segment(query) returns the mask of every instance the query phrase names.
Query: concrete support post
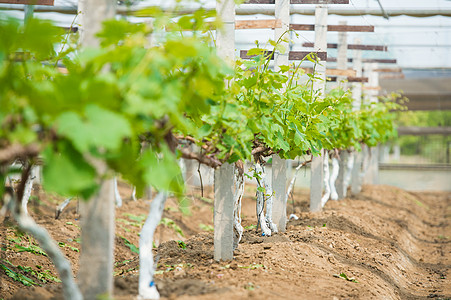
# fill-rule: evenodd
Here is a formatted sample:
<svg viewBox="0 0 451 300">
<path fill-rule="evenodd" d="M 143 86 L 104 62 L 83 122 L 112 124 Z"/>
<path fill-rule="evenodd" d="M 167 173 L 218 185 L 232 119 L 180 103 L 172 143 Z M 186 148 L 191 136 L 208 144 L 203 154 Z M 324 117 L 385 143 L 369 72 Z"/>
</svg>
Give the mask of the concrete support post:
<svg viewBox="0 0 451 300">
<path fill-rule="evenodd" d="M 365 86 L 367 87 L 367 99 L 369 102 L 369 104 L 378 103 L 378 93 L 379 79 L 378 72 L 374 72 L 378 67 L 378 63 L 368 63 L 364 65 L 365 75 L 369 78 L 368 82 Z M 366 184 L 378 184 L 379 180 L 378 154 L 378 146 L 374 147 L 371 147 L 368 152 L 370 156 L 368 169 L 365 173 L 364 182 Z"/>
<path fill-rule="evenodd" d="M 362 98 L 362 84 L 357 82 L 352 84 L 353 109 L 355 110 L 359 110 L 361 106 Z M 354 63 L 353 68 L 356 72 L 356 77 L 362 77 L 362 51 L 360 50 L 354 50 L 354 56 L 353 61 Z M 354 41 L 354 44 L 361 44 L 361 40 L 356 38 Z"/>
<path fill-rule="evenodd" d="M 323 182 L 323 158 L 322 157 L 313 157 L 311 165 L 310 203 L 310 211 L 320 211 L 321 209 L 322 188 Z M 327 22 L 328 10 L 327 5 L 317 5 L 315 11 L 315 38 L 314 51 L 327 51 Z M 315 93 L 319 93 L 319 97 L 324 97 L 326 78 L 326 61 L 321 61 L 316 67 L 316 75 L 319 79 L 314 82 L 313 87 Z M 322 149 L 322 155 L 324 152 Z"/>
<path fill-rule="evenodd" d="M 379 163 L 387 163 L 389 160 L 390 145 L 388 144 L 383 144 L 385 145 L 381 145 L 377 146 L 379 147 L 378 153 L 379 157 Z"/>
<path fill-rule="evenodd" d="M 273 202 L 272 220 L 280 232 L 286 232 L 286 202 L 287 200 L 285 196 L 286 192 L 287 178 L 287 162 L 276 154 L 272 156 L 272 189 L 274 193 Z M 290 3 L 289 0 L 276 0 L 275 5 L 275 18 L 280 19 L 283 27 L 275 29 L 275 41 L 278 41 L 281 37 L 284 39 L 289 39 L 289 36 L 287 32 L 289 30 L 290 18 L 289 7 Z M 286 49 L 285 53 L 276 52 L 275 57 L 274 67 L 276 71 L 280 70 L 280 65 L 288 65 L 289 61 L 288 60 L 289 42 L 281 42 L 281 44 Z"/>
<path fill-rule="evenodd" d="M 272 189 L 274 194 L 273 201 L 273 215 L 272 220 L 277 226 L 279 232 L 286 232 L 286 211 L 287 201 L 286 197 L 287 169 L 287 164 L 285 160 L 280 158 L 276 153 L 272 157 Z"/>
<path fill-rule="evenodd" d="M 363 159 L 362 153 L 355 153 L 355 156 L 353 168 L 351 176 L 351 193 L 354 195 L 358 194 L 361 190 L 361 184 L 360 175 L 362 167 Z M 362 84 L 357 82 L 352 84 L 353 110 L 358 110 L 361 108 L 362 100 Z M 362 77 L 362 50 L 354 50 L 353 56 L 353 61 L 354 63 L 353 68 L 356 72 L 356 77 Z M 361 40 L 357 38 L 354 40 L 354 44 L 361 44 Z"/>
<path fill-rule="evenodd" d="M 217 51 L 218 55 L 230 63 L 234 64 L 233 63 L 235 59 L 235 2 L 232 0 L 218 0 L 216 6 L 217 16 L 219 16 L 223 22 L 223 27 L 221 30 L 217 30 L 217 37 L 216 41 Z"/>
<path fill-rule="evenodd" d="M 24 23 L 26 23 L 29 19 L 33 17 L 34 9 L 34 5 L 25 5 L 24 10 Z"/>
<path fill-rule="evenodd" d="M 101 296 L 106 295 L 111 298 L 113 294 L 113 278 L 114 250 L 115 225 L 114 220 L 115 215 L 114 196 L 114 185 L 112 179 L 108 179 L 101 183 L 101 187 L 99 193 L 94 197 L 88 201 L 80 201 L 81 226 L 82 232 L 81 236 L 82 242 L 82 247 L 80 257 L 80 269 L 77 277 L 84 299 L 96 299 Z"/>
<path fill-rule="evenodd" d="M 338 44 L 337 65 L 337 69 L 342 70 L 346 70 L 347 68 L 347 46 L 348 48 L 347 39 L 347 32 L 339 32 L 338 35 Z M 345 90 L 347 85 L 344 81 L 348 79 L 344 76 L 338 76 L 337 79 L 337 84 L 342 86 Z M 347 21 L 341 21 L 340 20 L 339 25 L 347 25 Z"/>
<path fill-rule="evenodd" d="M 345 190 L 344 177 L 347 160 L 348 154 L 349 153 L 345 150 L 340 151 L 339 170 L 338 176 L 335 184 L 338 196 L 338 199 L 343 199 L 346 194 Z M 347 49 L 348 45 L 347 40 L 347 32 L 338 32 L 338 44 L 337 65 L 337 69 L 343 70 L 347 70 Z M 347 82 L 346 84 L 347 77 L 343 76 L 338 76 L 337 80 L 337 84 L 342 86 L 343 90 L 347 88 Z M 340 21 L 338 25 L 347 25 L 347 21 Z"/>
<path fill-rule="evenodd" d="M 234 216 L 233 212 L 234 208 L 233 198 L 234 192 L 234 165 L 226 163 L 219 168 L 215 170 L 214 181 L 215 196 L 214 205 L 214 258 L 216 261 L 225 260 L 229 260 L 233 258 L 233 226 Z"/>
<path fill-rule="evenodd" d="M 361 179 L 361 175 L 363 160 L 363 154 L 362 152 L 364 151 L 363 148 L 361 152 L 356 152 L 355 155 L 354 166 L 352 170 L 351 179 L 351 193 L 352 195 L 356 195 L 360 193 L 361 191 L 361 184 L 362 186 Z"/>
<path fill-rule="evenodd" d="M 83 201 L 80 202 L 81 223 L 82 235 L 82 249 L 80 257 L 80 266 L 79 273 L 77 277 L 84 299 L 96 299 L 99 297 L 113 298 L 113 275 L 114 253 L 115 223 L 115 212 L 114 187 L 113 178 L 102 180 L 99 193 L 87 202 Z M 83 12 L 81 23 L 83 31 L 81 43 L 83 47 L 98 47 L 99 43 L 95 35 L 101 28 L 102 22 L 106 19 L 114 17 L 116 12 L 116 1 L 112 0 L 83 0 L 79 2 L 79 11 Z M 105 174 L 107 171 L 107 167 L 99 162 L 95 162 L 98 174 Z"/>
<path fill-rule="evenodd" d="M 379 146 L 372 147 L 369 149 L 369 153 L 370 157 L 369 167 L 366 173 L 365 180 L 364 182 L 367 184 L 379 184 L 379 166 L 378 162 L 379 158 L 379 147 L 381 146 L 377 145 Z"/>
<path fill-rule="evenodd" d="M 275 0 L 275 18 L 281 20 L 282 24 L 281 28 L 275 28 L 275 41 L 277 42 L 280 37 L 284 34 L 286 34 L 282 37 L 289 40 L 289 36 L 287 32 L 289 30 L 290 18 L 290 14 L 289 10 L 290 2 L 289 0 Z M 279 66 L 284 65 L 288 65 L 288 60 L 289 42 L 282 42 L 281 44 L 286 50 L 286 52 L 282 54 L 277 51 L 275 55 L 274 67 L 277 72 L 280 69 Z"/>
<path fill-rule="evenodd" d="M 340 151 L 339 169 L 339 173 L 335 184 L 338 196 L 338 199 L 342 199 L 345 198 L 346 194 L 345 188 L 346 189 L 344 177 L 345 177 L 345 172 L 349 154 L 347 150 Z"/>
<path fill-rule="evenodd" d="M 321 203 L 323 183 L 323 162 L 324 148 L 321 151 L 321 156 L 313 157 L 312 161 L 310 165 L 311 171 L 310 197 L 310 212 L 316 212 L 321 211 L 322 208 Z"/>
<path fill-rule="evenodd" d="M 225 260 L 229 260 L 233 258 L 233 243 L 234 201 L 234 165 L 226 163 L 219 168 L 215 170 L 214 179 L 215 198 L 214 203 L 214 258 L 216 261 Z M 225 25 L 221 30 L 217 30 L 217 37 L 216 42 L 218 55 L 233 65 L 235 57 L 235 4 L 234 0 L 218 0 L 216 6 L 217 16 L 219 16 Z"/>
</svg>

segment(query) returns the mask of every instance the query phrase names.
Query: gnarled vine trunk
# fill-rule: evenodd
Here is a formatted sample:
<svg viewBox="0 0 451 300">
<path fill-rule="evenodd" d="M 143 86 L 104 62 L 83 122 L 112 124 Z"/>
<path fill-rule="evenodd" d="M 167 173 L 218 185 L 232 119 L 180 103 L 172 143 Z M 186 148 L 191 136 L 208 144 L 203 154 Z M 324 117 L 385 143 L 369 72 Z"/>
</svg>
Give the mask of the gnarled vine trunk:
<svg viewBox="0 0 451 300">
<path fill-rule="evenodd" d="M 160 297 L 159 293 L 153 280 L 155 269 L 155 265 L 152 252 L 153 246 L 153 239 L 154 233 L 162 217 L 166 200 L 168 196 L 167 192 L 160 192 L 151 203 L 150 206 L 149 214 L 145 222 L 141 231 L 139 245 L 140 270 L 139 271 L 139 299 L 159 299 Z"/>
<path fill-rule="evenodd" d="M 339 162 L 338 158 L 334 157 L 332 159 L 332 171 L 330 177 L 330 189 L 331 191 L 330 195 L 330 199 L 334 200 L 338 200 L 339 197 L 336 188 L 336 184 L 335 186 L 339 173 L 339 168 L 340 170 Z"/>
<path fill-rule="evenodd" d="M 117 177 L 115 176 L 113 180 L 114 180 L 113 185 L 114 183 L 114 189 L 115 201 L 116 207 L 121 207 L 123 203 L 122 199 L 118 190 Z"/>
<path fill-rule="evenodd" d="M 264 208 L 266 203 L 266 215 L 269 216 L 268 211 L 268 207 L 272 205 L 271 194 L 271 188 L 267 189 L 269 186 L 264 169 L 258 161 L 255 165 L 255 171 L 258 175 L 260 177 L 257 181 L 257 200 L 256 211 L 258 220 L 258 224 L 259 224 L 262 231 L 262 235 L 267 236 L 271 236 L 271 230 L 267 223 L 267 219 L 265 219 Z M 272 222 L 271 217 L 269 220 Z M 270 212 L 272 209 L 270 207 Z"/>
<path fill-rule="evenodd" d="M 330 183 L 329 166 L 329 158 L 328 151 L 326 150 L 324 151 L 323 164 L 323 181 L 325 192 L 322 198 L 321 199 L 321 207 L 324 207 L 327 202 L 329 199 L 331 192 L 330 186 L 329 181 Z"/>
<path fill-rule="evenodd" d="M 52 261 L 56 268 L 63 285 L 63 295 L 66 300 L 82 300 L 83 298 L 79 288 L 74 279 L 70 263 L 61 252 L 59 247 L 46 230 L 35 222 L 29 215 L 25 214 L 20 205 L 12 194 L 12 193 L 7 192 L 4 197 L 10 197 L 10 199 L 4 199 L 9 203 L 11 211 L 20 228 L 24 231 L 32 235 L 38 242 L 40 246 L 47 254 Z"/>
<path fill-rule="evenodd" d="M 235 168 L 235 187 L 234 200 L 233 198 L 234 204 L 234 232 L 233 249 L 235 250 L 238 246 L 243 234 L 244 230 L 241 224 L 241 201 L 244 194 L 244 169 Z"/>
</svg>

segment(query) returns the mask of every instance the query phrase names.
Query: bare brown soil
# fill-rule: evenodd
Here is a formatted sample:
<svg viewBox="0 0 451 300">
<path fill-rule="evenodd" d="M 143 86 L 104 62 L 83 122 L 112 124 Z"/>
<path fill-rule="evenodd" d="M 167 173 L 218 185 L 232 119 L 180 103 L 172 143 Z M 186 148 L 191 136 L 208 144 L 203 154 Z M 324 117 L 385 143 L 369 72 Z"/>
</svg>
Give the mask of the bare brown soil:
<svg viewBox="0 0 451 300">
<path fill-rule="evenodd" d="M 163 299 L 344 299 L 451 299 L 451 193 L 440 192 L 414 193 L 387 186 L 364 186 L 361 195 L 339 201 L 330 201 L 321 213 L 308 213 L 308 193 L 298 189 L 294 195 L 294 212 L 301 218 L 288 223 L 287 232 L 268 237 L 259 236 L 252 225 L 256 224 L 254 192 L 255 187 L 248 186 L 243 204 L 243 224 L 247 229 L 233 261 L 217 262 L 213 261 L 212 202 L 212 191 L 207 189 L 205 198 L 200 198 L 198 189 L 189 193 L 191 216 L 182 215 L 174 198 L 167 204 L 164 216 L 166 222 L 157 229 L 155 254 L 158 261 L 156 282 Z M 115 299 L 135 299 L 138 286 L 138 256 L 129 245 L 138 245 L 140 227 L 148 211 L 149 201 L 130 201 L 130 189 L 122 184 L 121 191 L 125 201 L 124 206 L 117 210 L 117 224 L 115 258 Z M 58 221 L 54 219 L 54 209 L 62 200 L 36 192 L 40 201 L 30 202 L 30 211 L 39 224 L 47 228 L 71 262 L 76 275 L 78 268 L 79 232 L 75 200 Z M 47 270 L 56 277 L 56 271 L 47 257 L 39 254 L 19 251 L 33 243 L 33 239 L 19 233 L 13 222 L 7 219 L 0 226 L 0 263 L 36 282 L 38 277 L 22 270 L 18 266 L 30 267 L 37 271 Z M 41 283 L 41 287 L 27 287 L 9 277 L 4 270 L 0 268 L 0 299 L 61 299 L 60 283 Z M 293 209 L 290 201 L 289 212 Z"/>
</svg>

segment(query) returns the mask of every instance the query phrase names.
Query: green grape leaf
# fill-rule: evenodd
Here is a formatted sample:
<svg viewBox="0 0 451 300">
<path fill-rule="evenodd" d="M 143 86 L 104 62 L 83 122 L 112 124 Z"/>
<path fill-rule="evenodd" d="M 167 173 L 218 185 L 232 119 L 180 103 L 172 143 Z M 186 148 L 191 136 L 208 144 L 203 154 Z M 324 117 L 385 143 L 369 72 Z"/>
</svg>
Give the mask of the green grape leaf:
<svg viewBox="0 0 451 300">
<path fill-rule="evenodd" d="M 96 190 L 98 186 L 96 182 L 96 171 L 91 165 L 87 163 L 82 155 L 78 152 L 67 142 L 60 142 L 58 145 L 58 152 L 53 151 L 49 146 L 43 153 L 44 160 L 45 162 L 43 170 L 43 185 L 46 191 L 53 192 L 63 195 L 70 196 L 79 195 L 85 199 L 88 199 Z"/>
<path fill-rule="evenodd" d="M 124 138 L 131 136 L 132 131 L 129 122 L 121 115 L 92 104 L 87 106 L 85 110 L 85 118 L 83 118 L 75 112 L 68 112 L 61 114 L 57 120 L 58 126 L 58 134 L 67 137 L 80 152 L 88 152 L 92 147 L 96 147 L 100 149 L 110 150 L 114 151 L 119 149 Z"/>
</svg>

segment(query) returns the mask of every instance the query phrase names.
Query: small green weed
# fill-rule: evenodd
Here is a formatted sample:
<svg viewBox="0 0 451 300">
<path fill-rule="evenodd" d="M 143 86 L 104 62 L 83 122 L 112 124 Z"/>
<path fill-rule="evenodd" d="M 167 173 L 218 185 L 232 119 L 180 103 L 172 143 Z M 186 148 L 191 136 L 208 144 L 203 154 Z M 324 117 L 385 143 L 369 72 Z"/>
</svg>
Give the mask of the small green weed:
<svg viewBox="0 0 451 300">
<path fill-rule="evenodd" d="M 43 249 L 38 246 L 31 244 L 30 246 L 26 247 L 16 244 L 15 247 L 17 250 L 18 248 L 17 252 L 27 252 L 39 255 L 47 256 L 47 255 Z"/>
<path fill-rule="evenodd" d="M 29 273 L 34 276 L 35 276 L 41 281 L 44 283 L 50 282 L 51 281 L 60 283 L 62 281 L 58 278 L 52 275 L 51 271 L 49 270 L 45 270 L 41 272 L 33 270 L 31 267 L 26 267 L 18 265 L 17 268 L 25 272 L 25 273 Z M 39 269 L 43 268 L 41 267 L 43 266 L 35 266 Z"/>
<path fill-rule="evenodd" d="M 134 253 L 139 254 L 139 248 L 137 247 L 129 241 L 124 237 L 121 236 L 120 238 L 122 238 L 126 246 L 129 247 L 130 250 Z"/>
<path fill-rule="evenodd" d="M 255 290 L 256 286 L 251 282 L 248 282 L 248 283 L 244 285 L 244 289 L 251 291 Z"/>
<path fill-rule="evenodd" d="M 353 277 L 349 278 L 345 273 L 341 273 L 339 274 L 334 274 L 333 276 L 337 278 L 341 278 L 346 280 L 349 281 L 356 283 L 358 283 L 358 281 Z"/>
<path fill-rule="evenodd" d="M 209 204 L 213 204 L 214 200 L 209 198 L 204 197 L 200 197 L 200 201 L 201 200 Z"/>
<path fill-rule="evenodd" d="M 201 223 L 200 225 L 199 223 L 199 228 L 204 231 L 214 231 L 214 227 L 211 225 L 209 225 Z"/>
<path fill-rule="evenodd" d="M 31 279 L 22 274 L 15 272 L 7 266 L 1 263 L 0 264 L 0 269 L 2 269 L 5 271 L 6 275 L 13 279 L 14 280 L 19 282 L 26 286 L 28 286 L 39 285 Z M 11 262 L 5 261 L 6 262 L 10 264 L 10 265 L 14 267 L 15 266 L 10 263 Z"/>
<path fill-rule="evenodd" d="M 184 237 L 184 234 L 182 230 L 172 219 L 168 218 L 162 218 L 159 224 L 161 224 L 173 230 L 177 233 L 181 235 L 180 236 Z"/>
<path fill-rule="evenodd" d="M 128 213 L 126 213 L 122 214 L 131 220 L 142 224 L 144 223 L 147 217 L 145 214 L 135 215 Z"/>
<path fill-rule="evenodd" d="M 64 243 L 65 242 L 58 242 L 58 244 L 61 248 L 65 248 L 66 247 L 70 249 L 75 252 L 79 252 L 79 249 L 75 247 L 73 247 Z"/>
<path fill-rule="evenodd" d="M 263 264 L 252 264 L 248 266 L 238 266 L 239 268 L 248 269 L 252 270 L 260 268 L 266 269 L 266 265 L 265 267 Z"/>
<path fill-rule="evenodd" d="M 75 223 L 68 221 L 70 222 L 66 222 L 66 225 L 69 225 L 74 226 L 80 230 L 81 230 L 80 226 L 76 225 L 78 224 L 73 224 Z"/>
<path fill-rule="evenodd" d="M 186 249 L 186 243 L 180 240 L 177 241 L 179 247 L 182 249 Z"/>
</svg>

